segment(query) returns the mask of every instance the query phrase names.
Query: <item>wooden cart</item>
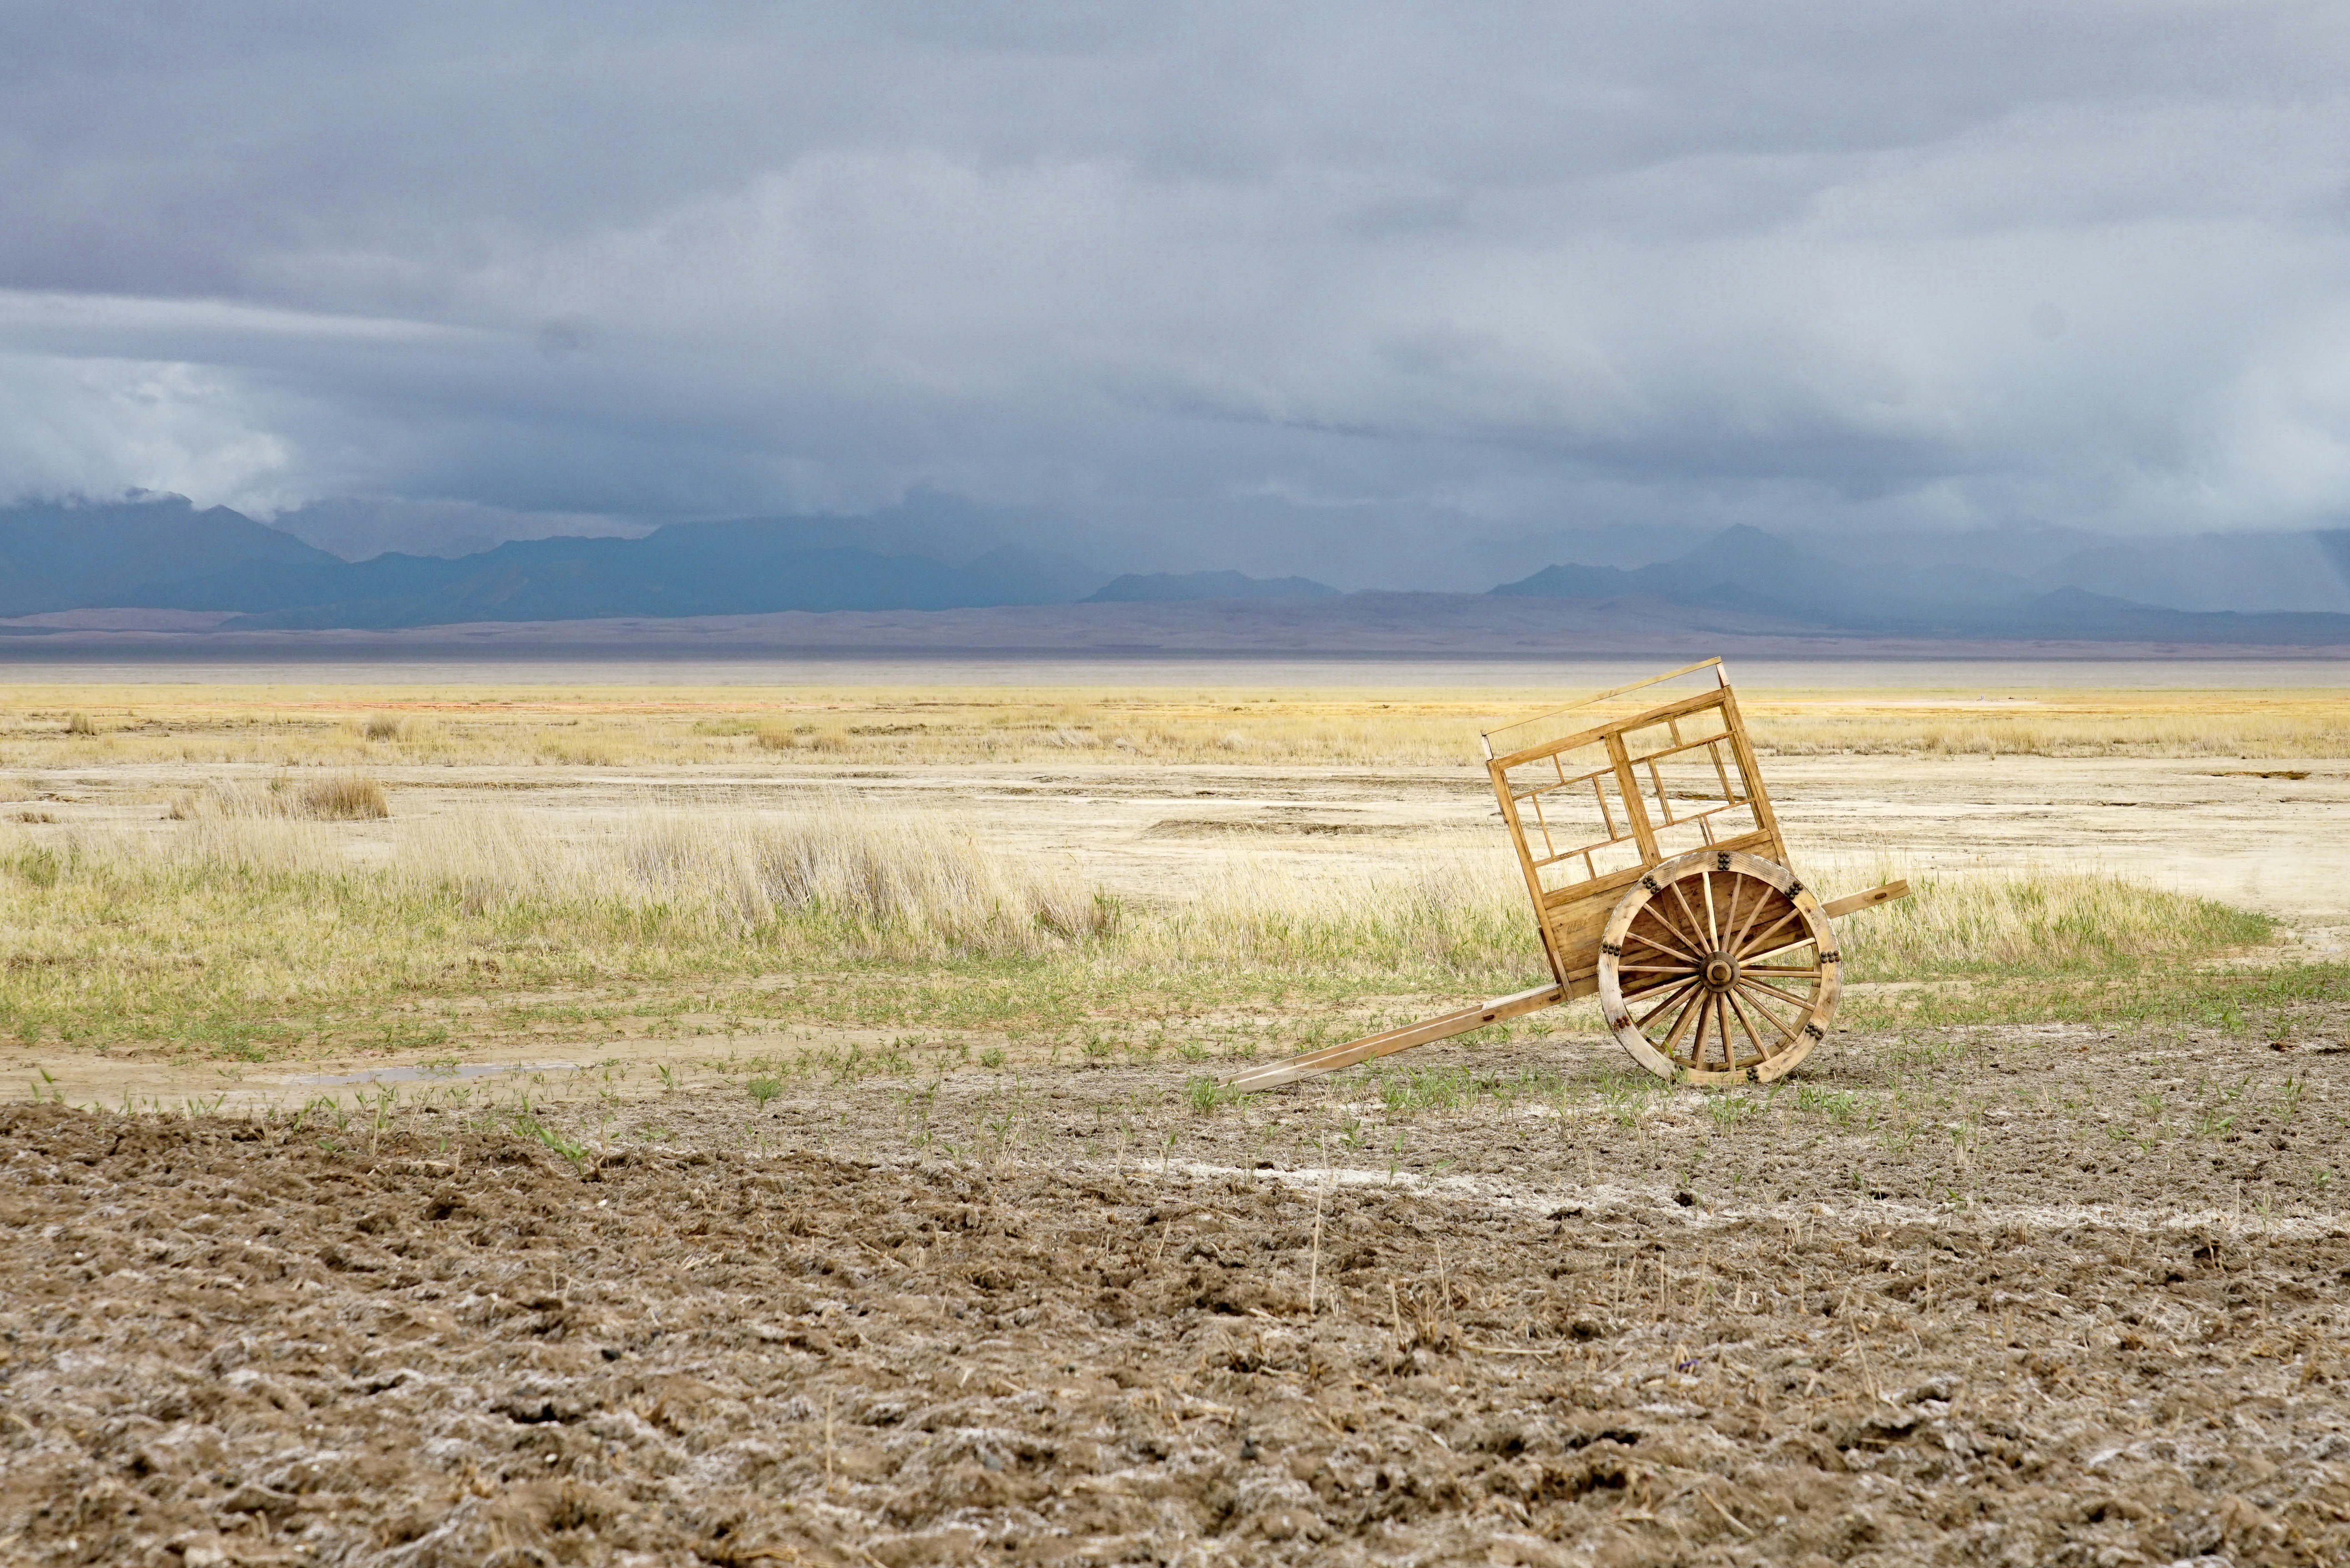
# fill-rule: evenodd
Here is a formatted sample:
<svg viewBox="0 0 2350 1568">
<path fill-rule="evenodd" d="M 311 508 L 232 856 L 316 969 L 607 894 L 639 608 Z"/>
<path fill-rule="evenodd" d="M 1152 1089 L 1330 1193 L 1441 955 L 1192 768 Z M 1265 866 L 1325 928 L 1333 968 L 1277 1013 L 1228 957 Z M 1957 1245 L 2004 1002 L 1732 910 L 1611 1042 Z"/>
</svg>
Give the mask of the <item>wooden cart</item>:
<svg viewBox="0 0 2350 1568">
<path fill-rule="evenodd" d="M 1497 728 L 1483 736 L 1488 772 L 1530 893 L 1553 979 L 1546 984 L 1428 1021 L 1243 1072 L 1227 1082 L 1235 1090 L 1272 1088 L 1596 993 L 1609 1031 L 1639 1064 L 1660 1077 L 1710 1085 L 1776 1079 L 1796 1067 L 1830 1029 L 1839 993 L 1840 956 L 1831 920 L 1908 895 L 1901 880 L 1825 902 L 1794 873 L 1722 662 L 1715 658 L 1597 695 L 1548 715 Z M 1697 694 L 1603 722 L 1587 711 L 1598 702 L 1707 670 L 1714 684 Z"/>
</svg>

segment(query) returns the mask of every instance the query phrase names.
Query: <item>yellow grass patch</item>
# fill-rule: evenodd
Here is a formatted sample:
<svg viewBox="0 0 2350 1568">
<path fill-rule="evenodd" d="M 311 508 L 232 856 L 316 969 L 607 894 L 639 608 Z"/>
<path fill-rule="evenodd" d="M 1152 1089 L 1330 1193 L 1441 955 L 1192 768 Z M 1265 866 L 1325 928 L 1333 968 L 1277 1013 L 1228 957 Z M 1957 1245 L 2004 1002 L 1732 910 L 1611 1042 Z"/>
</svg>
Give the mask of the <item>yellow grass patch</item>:
<svg viewBox="0 0 2350 1568">
<path fill-rule="evenodd" d="M 787 767 L 799 758 L 899 763 L 1089 758 L 1149 763 L 1247 760 L 1318 765 L 1474 764 L 1480 732 L 1494 722 L 1553 708 L 1577 693 L 1564 682 L 1554 696 L 1507 689 L 1303 691 L 1201 688 L 888 688 L 360 687 L 16 687 L 0 695 L 0 767 L 28 768 L 147 763 L 362 765 L 438 763 L 601 766 L 726 763 Z M 1767 753 L 2350 757 L 2350 693 L 2327 690 L 1944 691 L 1784 692 L 1744 687 L 1740 699 L 1757 744 Z"/>
</svg>

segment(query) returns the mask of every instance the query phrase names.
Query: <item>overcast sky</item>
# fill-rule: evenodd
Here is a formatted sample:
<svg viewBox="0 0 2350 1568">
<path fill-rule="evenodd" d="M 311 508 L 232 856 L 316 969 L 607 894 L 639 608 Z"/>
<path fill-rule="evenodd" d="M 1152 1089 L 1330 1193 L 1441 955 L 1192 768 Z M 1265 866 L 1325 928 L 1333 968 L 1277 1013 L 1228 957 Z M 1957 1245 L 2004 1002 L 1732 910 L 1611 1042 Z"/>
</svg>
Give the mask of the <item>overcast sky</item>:
<svg viewBox="0 0 2350 1568">
<path fill-rule="evenodd" d="M 1246 564 L 1304 569 L 1360 530 L 1514 532 L 1630 523 L 2063 523 L 2113 530 L 2343 525 L 2350 490 L 2350 6 L 2251 5 L 854 5 L 16 4 L 0 6 L 0 494 L 169 491 L 264 513 L 348 495 L 622 520 L 875 507 L 920 484 L 1143 532 L 1176 558 L 1247 539 Z"/>
</svg>

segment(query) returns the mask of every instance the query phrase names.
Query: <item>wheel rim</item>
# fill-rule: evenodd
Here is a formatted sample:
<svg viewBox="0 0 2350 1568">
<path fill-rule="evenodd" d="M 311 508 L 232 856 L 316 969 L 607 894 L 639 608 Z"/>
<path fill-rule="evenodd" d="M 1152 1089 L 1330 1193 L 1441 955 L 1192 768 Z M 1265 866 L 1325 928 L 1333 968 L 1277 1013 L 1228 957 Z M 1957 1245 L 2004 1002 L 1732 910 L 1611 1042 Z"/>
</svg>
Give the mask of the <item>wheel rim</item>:
<svg viewBox="0 0 2350 1568">
<path fill-rule="evenodd" d="M 1769 1081 L 1794 1068 L 1825 1035 L 1838 997 L 1840 960 L 1831 928 L 1814 896 L 1785 867 L 1758 856 L 1705 849 L 1662 863 L 1628 888 L 1602 931 L 1597 977 L 1603 1013 L 1617 1040 L 1650 1073 L 1691 1082 Z"/>
</svg>

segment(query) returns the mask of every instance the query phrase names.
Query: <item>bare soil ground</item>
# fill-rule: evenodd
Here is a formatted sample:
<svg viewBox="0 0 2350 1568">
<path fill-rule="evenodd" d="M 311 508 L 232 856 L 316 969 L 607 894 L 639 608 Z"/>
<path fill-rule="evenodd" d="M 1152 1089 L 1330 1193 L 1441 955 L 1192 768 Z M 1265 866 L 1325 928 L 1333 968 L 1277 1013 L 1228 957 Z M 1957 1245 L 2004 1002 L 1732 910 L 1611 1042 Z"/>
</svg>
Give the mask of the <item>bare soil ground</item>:
<svg viewBox="0 0 2350 1568">
<path fill-rule="evenodd" d="M 2337 1176 L 2350 1166 L 2350 1064 L 2338 1015 L 2287 1053 L 2230 1039 L 2004 1028 L 1892 1040 L 1845 1033 L 1780 1097 L 1645 1091 L 1586 1041 L 1433 1054 L 1416 1069 L 1204 1108 L 1179 1064 L 788 1086 L 762 1105 L 733 1089 L 543 1106 L 545 1141 L 444 1108 L 404 1110 L 388 1125 L 132 1116 L 19 1104 L 0 1112 L 0 1561 L 30 1563 L 2336 1563 L 2350 1560 L 2350 1377 L 2341 1314 L 2350 1250 Z"/>
</svg>

